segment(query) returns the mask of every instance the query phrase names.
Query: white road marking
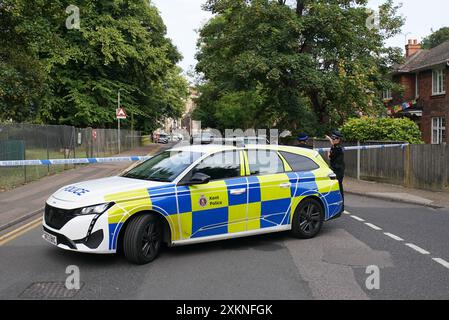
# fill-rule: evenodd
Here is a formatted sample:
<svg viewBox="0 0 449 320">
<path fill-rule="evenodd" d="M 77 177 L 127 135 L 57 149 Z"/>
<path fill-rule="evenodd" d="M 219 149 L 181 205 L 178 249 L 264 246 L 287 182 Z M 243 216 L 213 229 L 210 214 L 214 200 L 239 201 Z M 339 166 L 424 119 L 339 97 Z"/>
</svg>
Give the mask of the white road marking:
<svg viewBox="0 0 449 320">
<path fill-rule="evenodd" d="M 435 258 L 431 259 L 438 263 L 442 265 L 448 269 L 449 269 L 449 262 L 445 261 L 444 259 L 438 258 Z"/>
<path fill-rule="evenodd" d="M 369 223 L 366 223 L 364 224 L 371 228 L 377 231 L 381 231 L 383 229 L 373 224 Z"/>
<path fill-rule="evenodd" d="M 411 243 L 406 243 L 405 245 L 418 252 L 424 255 L 428 255 L 431 253 L 427 251 L 418 246 L 415 245 Z"/>
<path fill-rule="evenodd" d="M 403 241 L 405 240 L 393 234 L 385 232 L 384 234 L 389 237 L 397 241 Z"/>
<path fill-rule="evenodd" d="M 362 222 L 366 221 L 365 220 L 357 216 L 352 215 L 351 218 L 352 218 L 358 221 Z"/>
<path fill-rule="evenodd" d="M 347 211 L 342 212 L 346 215 L 351 215 L 351 213 Z"/>
</svg>

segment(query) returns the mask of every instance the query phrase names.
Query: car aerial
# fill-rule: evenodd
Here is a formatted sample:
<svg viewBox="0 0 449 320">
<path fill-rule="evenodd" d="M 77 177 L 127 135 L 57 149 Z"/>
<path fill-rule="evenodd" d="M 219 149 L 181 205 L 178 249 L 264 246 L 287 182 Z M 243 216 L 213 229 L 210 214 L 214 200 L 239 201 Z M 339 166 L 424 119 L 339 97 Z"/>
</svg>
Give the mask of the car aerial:
<svg viewBox="0 0 449 320">
<path fill-rule="evenodd" d="M 255 145 L 239 147 L 223 145 L 195 145 L 175 148 L 158 154 L 118 176 L 78 183 L 61 188 L 47 200 L 43 219 L 44 239 L 63 249 L 87 253 L 112 253 L 122 252 L 129 261 L 138 264 L 145 264 L 155 259 L 164 243 L 170 246 L 176 246 L 290 230 L 295 237 L 308 239 L 314 237 L 319 233 L 324 222 L 339 217 L 343 210 L 343 202 L 336 177 L 317 151 L 294 147 L 271 145 Z"/>
</svg>

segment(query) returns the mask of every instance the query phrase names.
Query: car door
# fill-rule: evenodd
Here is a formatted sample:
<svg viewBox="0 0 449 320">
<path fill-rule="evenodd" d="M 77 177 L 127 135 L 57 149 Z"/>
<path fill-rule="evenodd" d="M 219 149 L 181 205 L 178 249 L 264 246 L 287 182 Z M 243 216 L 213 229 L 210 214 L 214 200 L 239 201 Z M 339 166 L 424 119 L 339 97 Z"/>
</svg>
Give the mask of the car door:
<svg viewBox="0 0 449 320">
<path fill-rule="evenodd" d="M 227 151 L 216 153 L 205 159 L 192 169 L 183 179 L 182 184 L 190 179 L 197 172 L 205 174 L 211 177 L 210 183 L 200 185 L 192 185 L 178 186 L 178 201 L 181 220 L 182 238 L 184 239 L 204 237 L 246 231 L 247 207 L 247 182 L 244 176 L 243 155 L 240 151 Z"/>
<path fill-rule="evenodd" d="M 249 193 L 248 208 L 248 230 L 255 230 L 263 228 L 269 228 L 281 226 L 286 223 L 290 210 L 293 184 L 290 177 L 286 172 L 283 160 L 275 150 L 257 149 L 248 149 L 245 156 L 248 163 L 245 170 L 249 171 L 248 182 Z"/>
</svg>

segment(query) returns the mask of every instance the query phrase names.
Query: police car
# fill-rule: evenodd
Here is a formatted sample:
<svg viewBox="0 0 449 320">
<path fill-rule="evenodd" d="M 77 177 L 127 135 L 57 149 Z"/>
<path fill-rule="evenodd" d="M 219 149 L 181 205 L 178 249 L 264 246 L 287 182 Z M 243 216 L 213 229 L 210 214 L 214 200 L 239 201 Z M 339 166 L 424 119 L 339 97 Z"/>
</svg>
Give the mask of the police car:
<svg viewBox="0 0 449 320">
<path fill-rule="evenodd" d="M 290 230 L 295 237 L 306 239 L 314 237 L 318 234 L 324 222 L 339 217 L 343 210 L 343 201 L 335 175 L 316 151 L 293 147 L 270 145 L 258 145 L 237 147 L 224 145 L 182 146 L 165 151 L 138 165 L 119 176 L 83 182 L 61 188 L 47 200 L 43 222 L 44 230 L 43 238 L 62 249 L 88 253 L 111 253 L 122 252 L 129 261 L 138 264 L 149 263 L 157 257 L 163 243 L 172 246 L 185 245 Z"/>
</svg>

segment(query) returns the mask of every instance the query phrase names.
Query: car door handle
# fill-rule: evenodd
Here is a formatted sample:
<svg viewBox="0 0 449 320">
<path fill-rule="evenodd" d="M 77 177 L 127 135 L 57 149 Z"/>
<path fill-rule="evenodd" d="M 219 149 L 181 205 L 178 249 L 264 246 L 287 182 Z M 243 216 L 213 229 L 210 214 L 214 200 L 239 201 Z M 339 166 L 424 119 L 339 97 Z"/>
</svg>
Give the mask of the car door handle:
<svg viewBox="0 0 449 320">
<path fill-rule="evenodd" d="M 280 188 L 290 188 L 292 184 L 290 183 L 282 183 L 281 185 L 280 183 Z"/>
<path fill-rule="evenodd" d="M 244 188 L 240 189 L 234 189 L 230 191 L 230 194 L 233 195 L 241 195 L 245 193 L 246 191 L 246 189 Z"/>
</svg>

